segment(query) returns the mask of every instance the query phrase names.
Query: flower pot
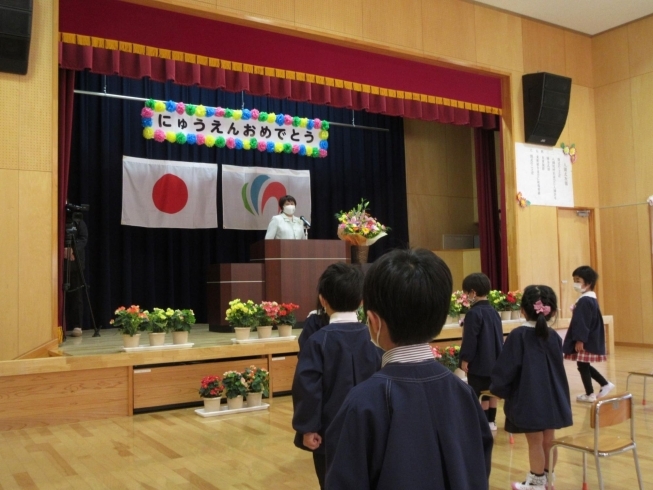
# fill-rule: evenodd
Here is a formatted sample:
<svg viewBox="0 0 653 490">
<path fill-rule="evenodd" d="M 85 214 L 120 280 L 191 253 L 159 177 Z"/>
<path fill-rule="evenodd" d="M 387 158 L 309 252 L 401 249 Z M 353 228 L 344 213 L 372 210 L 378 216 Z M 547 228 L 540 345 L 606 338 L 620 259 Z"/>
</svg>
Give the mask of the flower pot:
<svg viewBox="0 0 653 490">
<path fill-rule="evenodd" d="M 131 348 L 138 347 L 139 345 L 141 333 L 137 334 L 135 334 L 132 336 L 123 334 L 123 344 L 125 348 Z"/>
<path fill-rule="evenodd" d="M 511 320 L 519 320 L 521 315 L 521 314 L 520 310 L 512 310 L 511 313 Z"/>
<path fill-rule="evenodd" d="M 465 315 L 466 317 L 466 313 L 461 313 L 459 316 L 459 322 L 462 321 L 464 321 Z"/>
<path fill-rule="evenodd" d="M 175 331 L 172 333 L 173 339 L 173 344 L 184 344 L 188 343 L 188 338 L 189 332 L 187 331 Z"/>
<path fill-rule="evenodd" d="M 257 328 L 258 337 L 259 339 L 270 338 L 272 335 L 272 326 L 260 326 L 258 327 Z"/>
<path fill-rule="evenodd" d="M 149 336 L 150 346 L 160 346 L 164 345 L 165 341 L 165 336 L 166 336 L 165 332 L 155 333 L 150 331 Z"/>
<path fill-rule="evenodd" d="M 446 319 L 445 324 L 456 324 L 457 322 L 456 317 L 449 315 L 447 315 Z"/>
<path fill-rule="evenodd" d="M 454 372 L 452 373 L 464 381 L 467 382 L 467 374 L 461 369 L 460 368 L 456 368 Z"/>
<path fill-rule="evenodd" d="M 239 395 L 234 398 L 227 398 L 227 399 L 228 410 L 239 409 L 243 407 L 243 395 Z"/>
<path fill-rule="evenodd" d="M 221 401 L 221 397 L 214 397 L 212 398 L 203 398 L 204 404 L 204 411 L 207 412 L 215 412 L 220 411 Z"/>
<path fill-rule="evenodd" d="M 364 264 L 368 262 L 369 246 L 367 245 L 362 245 L 358 246 L 351 246 L 351 263 Z"/>
<path fill-rule="evenodd" d="M 500 313 L 501 320 L 504 321 L 510 320 L 511 316 L 511 312 L 509 311 L 502 311 L 498 312 Z"/>
<path fill-rule="evenodd" d="M 292 335 L 292 325 L 283 324 L 278 326 L 279 333 L 279 337 L 288 337 Z"/>
<path fill-rule="evenodd" d="M 249 339 L 250 333 L 250 328 L 248 327 L 234 327 L 236 338 L 238 340 L 245 340 Z"/>
<path fill-rule="evenodd" d="M 260 406 L 262 403 L 262 393 L 260 392 L 257 393 L 251 392 L 247 394 L 247 406 L 249 407 Z"/>
</svg>

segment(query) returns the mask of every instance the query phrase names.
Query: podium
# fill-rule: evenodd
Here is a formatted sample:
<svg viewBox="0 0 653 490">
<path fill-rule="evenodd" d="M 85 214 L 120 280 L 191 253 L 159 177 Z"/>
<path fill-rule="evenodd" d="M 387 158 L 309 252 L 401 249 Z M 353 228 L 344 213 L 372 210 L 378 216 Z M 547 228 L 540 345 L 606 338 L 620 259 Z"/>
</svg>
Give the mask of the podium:
<svg viewBox="0 0 653 490">
<path fill-rule="evenodd" d="M 341 262 L 350 262 L 350 247 L 346 242 L 339 240 L 262 240 L 250 246 L 250 264 L 211 264 L 206 288 L 210 331 L 226 331 L 225 313 L 229 301 L 235 298 L 243 300 L 252 299 L 255 303 L 264 300 L 298 304 L 300 308 L 295 312 L 298 321 L 303 321 L 309 312 L 315 309 L 317 304 L 317 285 L 319 277 L 330 264 Z"/>
</svg>

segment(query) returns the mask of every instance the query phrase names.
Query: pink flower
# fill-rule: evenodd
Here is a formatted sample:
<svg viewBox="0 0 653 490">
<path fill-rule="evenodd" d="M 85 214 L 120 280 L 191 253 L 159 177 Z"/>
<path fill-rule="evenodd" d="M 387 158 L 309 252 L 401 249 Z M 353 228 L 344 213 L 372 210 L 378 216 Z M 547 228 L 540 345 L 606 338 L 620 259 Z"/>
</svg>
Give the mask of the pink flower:
<svg viewBox="0 0 653 490">
<path fill-rule="evenodd" d="M 257 146 L 258 150 L 262 152 L 266 151 L 267 145 L 265 141 L 258 141 Z"/>
<path fill-rule="evenodd" d="M 315 118 L 314 121 L 314 128 L 316 129 L 320 129 L 321 127 L 321 120 L 317 118 Z"/>
<path fill-rule="evenodd" d="M 285 115 L 284 118 L 284 124 L 287 125 L 291 125 L 293 120 L 293 118 L 289 115 Z"/>
<path fill-rule="evenodd" d="M 202 133 L 198 134 L 197 133 L 196 140 L 197 145 L 203 145 L 205 142 L 205 137 Z"/>
<path fill-rule="evenodd" d="M 259 116 L 259 111 L 256 109 L 252 109 L 251 112 L 251 119 L 256 120 L 258 120 Z"/>
<path fill-rule="evenodd" d="M 229 137 L 228 139 L 227 137 L 226 145 L 228 148 L 233 149 L 235 146 L 235 141 L 233 137 Z"/>
<path fill-rule="evenodd" d="M 319 152 L 319 154 L 321 158 L 325 158 L 327 155 L 327 150 L 323 149 L 320 149 Z"/>
<path fill-rule="evenodd" d="M 295 144 L 294 144 L 292 148 L 292 153 L 297 154 L 298 154 L 300 149 L 299 145 Z"/>
<path fill-rule="evenodd" d="M 216 116 L 221 117 L 223 117 L 225 113 L 225 110 L 223 108 L 219 107 L 217 107 L 216 110 Z"/>
<path fill-rule="evenodd" d="M 150 108 L 144 107 L 141 112 L 141 116 L 144 118 L 150 118 L 153 116 L 154 112 Z"/>
<path fill-rule="evenodd" d="M 158 142 L 162 142 L 166 139 L 166 135 L 164 130 L 160 129 L 156 129 L 154 133 L 154 139 Z"/>
<path fill-rule="evenodd" d="M 181 115 L 183 115 L 185 111 L 185 104 L 182 102 L 178 102 L 176 108 L 176 112 Z"/>
</svg>

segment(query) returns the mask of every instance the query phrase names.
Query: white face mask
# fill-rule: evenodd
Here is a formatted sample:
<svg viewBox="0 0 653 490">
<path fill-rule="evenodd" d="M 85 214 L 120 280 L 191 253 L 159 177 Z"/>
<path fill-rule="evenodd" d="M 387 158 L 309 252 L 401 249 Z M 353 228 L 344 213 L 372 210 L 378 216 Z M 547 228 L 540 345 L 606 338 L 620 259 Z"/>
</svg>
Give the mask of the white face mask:
<svg viewBox="0 0 653 490">
<path fill-rule="evenodd" d="M 291 216 L 293 215 L 295 210 L 295 206 L 293 205 L 287 205 L 283 207 L 283 211 L 285 215 Z"/>
<path fill-rule="evenodd" d="M 377 332 L 376 339 L 375 341 L 372 337 L 371 340 L 371 341 L 376 347 L 381 348 L 381 347 L 379 344 L 379 339 L 381 330 L 381 326 L 379 324 L 379 328 Z M 369 328 L 369 317 L 368 319 L 368 330 Z M 371 329 L 370 332 L 371 334 Z"/>
<path fill-rule="evenodd" d="M 576 282 L 574 282 L 573 285 L 574 290 L 579 293 L 585 292 L 584 291 L 580 283 Z"/>
</svg>

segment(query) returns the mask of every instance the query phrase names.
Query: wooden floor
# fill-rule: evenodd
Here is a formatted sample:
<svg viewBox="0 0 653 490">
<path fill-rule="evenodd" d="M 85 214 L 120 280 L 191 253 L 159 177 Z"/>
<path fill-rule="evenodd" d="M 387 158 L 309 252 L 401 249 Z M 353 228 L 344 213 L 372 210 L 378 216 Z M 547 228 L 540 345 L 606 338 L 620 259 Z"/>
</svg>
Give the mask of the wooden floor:
<svg viewBox="0 0 653 490">
<path fill-rule="evenodd" d="M 155 489 L 171 488 L 188 489 L 318 489 L 309 453 L 296 449 L 292 443 L 293 433 L 291 429 L 292 405 L 290 397 L 275 397 L 269 411 L 202 419 L 191 409 L 154 413 L 66 425 L 0 432 L 0 489 L 134 488 Z M 523 479 L 528 467 L 527 445 L 524 436 L 515 436 L 515 444 L 510 446 L 506 432 L 499 430 L 496 437 L 490 483 L 492 489 L 509 489 L 511 481 Z M 630 385 L 636 400 L 636 433 L 645 488 L 653 488 L 653 383 L 649 388 L 650 405 L 641 406 L 641 378 Z M 631 370 L 653 371 L 653 350 L 617 346 L 616 353 L 607 363 L 596 365 L 617 387 L 616 392 L 624 391 L 627 372 Z M 638 488 L 631 454 L 626 454 L 602 460 L 606 489 Z M 579 453 L 561 449 L 556 482 L 556 489 L 581 489 L 581 457 Z M 589 426 L 587 405 L 573 402 L 574 427 L 560 432 L 559 435 L 581 431 Z M 583 389 L 574 363 L 566 362 L 573 399 Z M 588 471 L 590 489 L 598 489 L 595 465 L 590 461 Z M 498 424 L 503 426 L 503 414 L 499 409 Z"/>
</svg>

